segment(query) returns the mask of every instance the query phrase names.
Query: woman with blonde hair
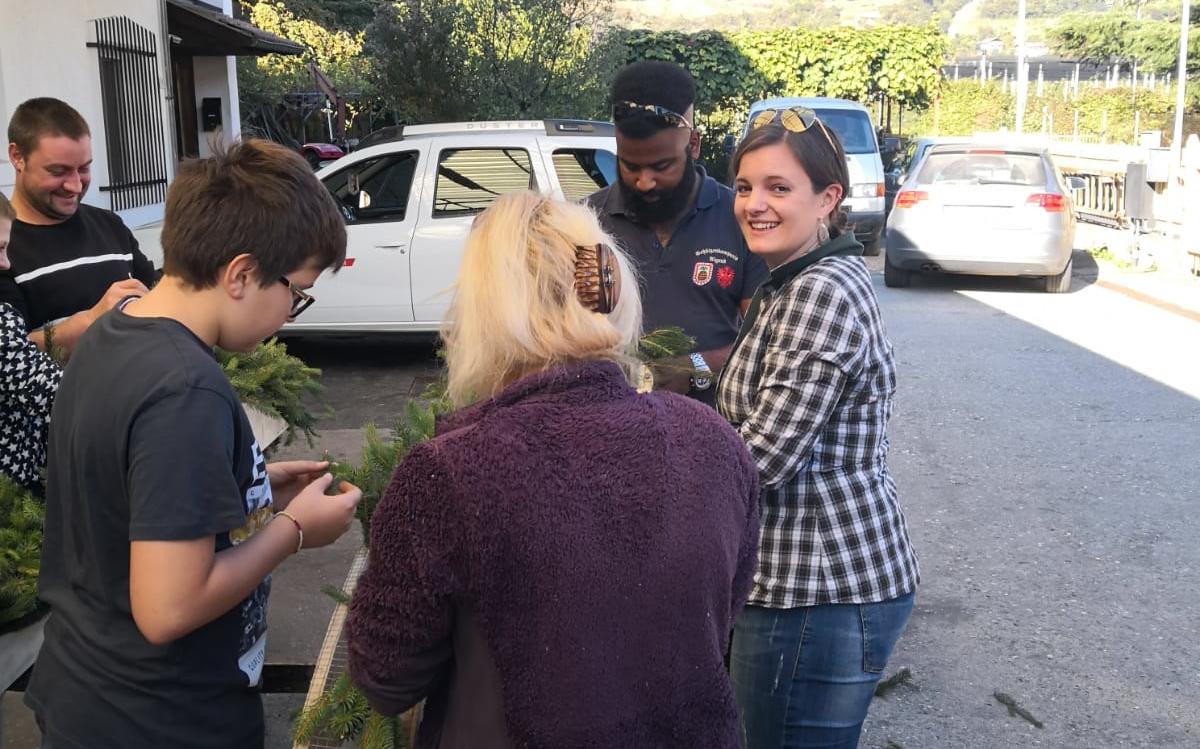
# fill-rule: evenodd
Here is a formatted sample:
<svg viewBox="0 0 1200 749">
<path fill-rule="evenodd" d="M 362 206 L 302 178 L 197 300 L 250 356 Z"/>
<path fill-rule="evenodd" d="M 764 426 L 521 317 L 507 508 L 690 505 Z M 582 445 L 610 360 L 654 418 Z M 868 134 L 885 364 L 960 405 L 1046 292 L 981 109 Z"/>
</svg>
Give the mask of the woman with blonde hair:
<svg viewBox="0 0 1200 749">
<path fill-rule="evenodd" d="M 419 741 L 422 747 L 737 747 L 738 717 L 723 657 L 732 624 L 748 593 L 755 565 L 758 531 L 756 470 L 736 433 L 709 408 L 669 392 L 638 393 L 631 384 L 639 368 L 633 357 L 641 321 L 636 279 L 589 209 L 528 192 L 503 196 L 478 218 L 468 241 L 445 337 L 450 396 L 460 409 L 439 423 L 436 438 L 415 448 L 401 464 L 372 521 L 369 567 L 358 584 L 348 624 L 352 675 L 375 709 L 392 716 L 427 698 Z"/>
</svg>

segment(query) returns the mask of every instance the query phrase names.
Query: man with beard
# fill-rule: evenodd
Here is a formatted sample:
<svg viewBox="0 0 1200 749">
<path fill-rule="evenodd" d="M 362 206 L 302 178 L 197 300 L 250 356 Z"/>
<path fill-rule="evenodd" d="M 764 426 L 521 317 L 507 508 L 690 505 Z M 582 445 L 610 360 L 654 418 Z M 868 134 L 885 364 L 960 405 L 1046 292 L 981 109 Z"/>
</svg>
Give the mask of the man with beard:
<svg viewBox="0 0 1200 749">
<path fill-rule="evenodd" d="M 32 98 L 18 106 L 8 125 L 8 157 L 17 175 L 11 201 L 18 217 L 12 224 L 9 248 L 10 270 L 0 275 L 0 303 L 8 303 L 20 312 L 35 344 L 45 349 L 47 329 L 53 328 L 53 344 L 68 354 L 89 324 L 124 298 L 143 295 L 157 276 L 151 262 L 141 253 L 132 234 L 115 213 L 81 203 L 90 185 L 92 160 L 90 129 L 80 114 L 64 102 L 51 98 Z"/>
<path fill-rule="evenodd" d="M 588 197 L 588 203 L 598 212 L 603 227 L 619 241 L 636 265 L 641 279 L 646 331 L 676 325 L 696 340 L 695 353 L 657 371 L 656 386 L 684 393 L 712 405 L 714 378 L 724 364 L 755 289 L 769 276 L 765 262 L 750 253 L 733 214 L 734 191 L 710 177 L 696 162 L 700 152 L 700 136 L 694 126 L 695 85 L 689 73 L 675 64 L 658 61 L 638 61 L 619 71 L 611 87 L 612 113 L 616 129 L 619 181 Z"/>
</svg>

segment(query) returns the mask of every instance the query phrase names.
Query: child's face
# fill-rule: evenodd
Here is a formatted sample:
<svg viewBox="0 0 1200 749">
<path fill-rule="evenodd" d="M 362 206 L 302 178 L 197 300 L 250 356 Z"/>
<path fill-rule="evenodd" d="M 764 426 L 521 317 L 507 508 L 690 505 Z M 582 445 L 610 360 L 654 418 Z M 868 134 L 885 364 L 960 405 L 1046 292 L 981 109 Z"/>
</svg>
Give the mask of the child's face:
<svg viewBox="0 0 1200 749">
<path fill-rule="evenodd" d="M 0 271 L 9 270 L 10 264 L 7 254 L 7 248 L 10 236 L 12 224 L 10 220 L 4 219 L 0 219 Z"/>
<path fill-rule="evenodd" d="M 238 303 L 237 325 L 224 330 L 220 346 L 229 350 L 242 351 L 253 349 L 258 343 L 276 333 L 284 324 L 292 319 L 300 292 L 305 292 L 313 286 L 323 269 L 306 265 L 300 269 L 268 282 L 262 287 L 257 278 L 246 286 L 245 293 Z"/>
</svg>

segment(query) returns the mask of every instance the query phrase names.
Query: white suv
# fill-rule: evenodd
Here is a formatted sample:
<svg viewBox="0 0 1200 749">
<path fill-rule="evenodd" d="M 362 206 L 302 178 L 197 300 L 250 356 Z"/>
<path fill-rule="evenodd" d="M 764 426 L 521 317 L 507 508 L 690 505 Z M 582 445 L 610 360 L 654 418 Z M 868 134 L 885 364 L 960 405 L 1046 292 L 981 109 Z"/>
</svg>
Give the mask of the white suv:
<svg viewBox="0 0 1200 749">
<path fill-rule="evenodd" d="M 364 138 L 356 151 L 317 171 L 317 176 L 334 196 L 346 220 L 348 244 L 345 266 L 335 275 L 323 274 L 310 292 L 318 301 L 284 331 L 291 333 L 318 332 L 430 332 L 438 330 L 450 303 L 450 288 L 457 277 L 466 236 L 474 217 L 501 194 L 526 189 L 576 201 L 617 179 L 614 130 L 610 123 L 568 120 L 436 124 L 387 128 Z M 162 264 L 156 238 L 138 232 L 153 262 Z"/>
</svg>

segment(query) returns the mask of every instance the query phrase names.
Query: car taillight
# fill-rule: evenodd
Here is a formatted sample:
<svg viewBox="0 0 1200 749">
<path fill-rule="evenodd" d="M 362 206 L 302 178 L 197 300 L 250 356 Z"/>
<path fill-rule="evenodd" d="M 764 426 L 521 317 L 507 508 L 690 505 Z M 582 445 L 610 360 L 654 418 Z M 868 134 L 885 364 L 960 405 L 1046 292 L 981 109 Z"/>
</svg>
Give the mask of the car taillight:
<svg viewBox="0 0 1200 749">
<path fill-rule="evenodd" d="M 929 198 L 928 193 L 923 191 L 902 191 L 897 195 L 894 206 L 896 208 L 909 208 L 914 206 L 920 202 Z"/>
<path fill-rule="evenodd" d="M 1066 210 L 1067 206 L 1067 201 L 1065 196 L 1058 194 L 1041 193 L 1031 195 L 1027 200 L 1027 204 L 1032 205 L 1036 205 L 1049 212 L 1062 212 Z"/>
</svg>

